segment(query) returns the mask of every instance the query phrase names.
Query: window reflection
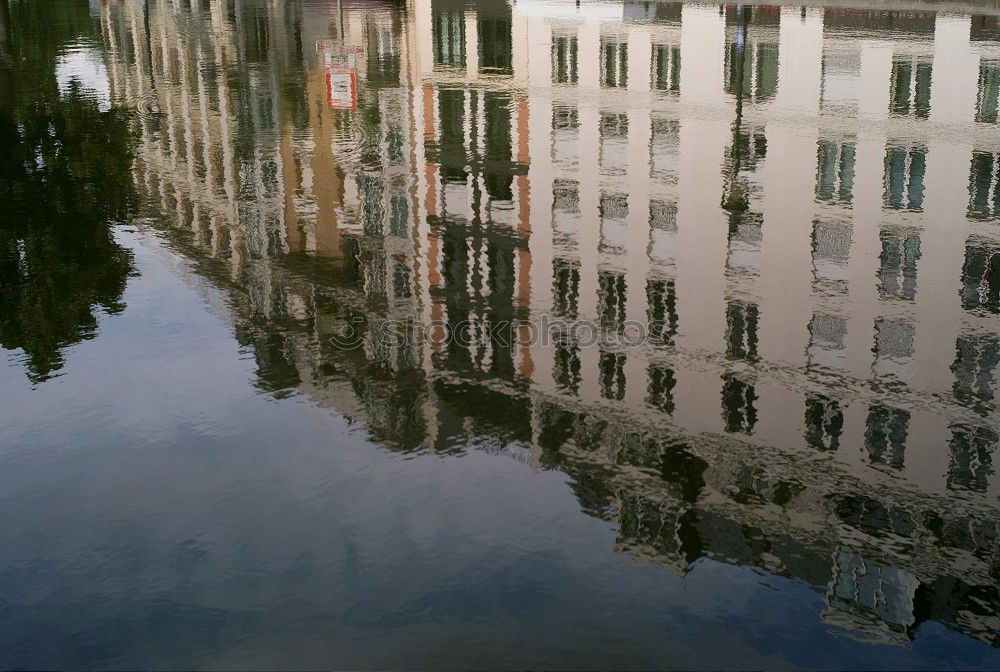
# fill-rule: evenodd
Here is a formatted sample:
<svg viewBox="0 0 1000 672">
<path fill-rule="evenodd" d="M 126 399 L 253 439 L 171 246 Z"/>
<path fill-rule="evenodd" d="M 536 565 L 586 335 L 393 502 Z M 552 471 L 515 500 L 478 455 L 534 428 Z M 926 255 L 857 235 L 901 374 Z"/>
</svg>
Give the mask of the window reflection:
<svg viewBox="0 0 1000 672">
<path fill-rule="evenodd" d="M 1000 243 L 992 243 L 984 238 L 972 237 L 966 243 L 964 264 L 962 270 L 962 285 L 961 296 L 963 309 L 970 311 L 984 311 L 990 313 L 1000 313 Z"/>
<path fill-rule="evenodd" d="M 654 408 L 669 415 L 674 412 L 674 389 L 676 385 L 676 378 L 673 370 L 665 365 L 653 363 L 648 366 L 648 381 L 647 403 Z"/>
<path fill-rule="evenodd" d="M 578 161 L 579 123 L 579 117 L 577 108 L 573 106 L 558 105 L 553 107 L 553 118 L 552 122 L 553 136 L 553 160 L 557 162 L 564 162 L 570 165 L 575 165 Z"/>
<path fill-rule="evenodd" d="M 449 66 L 465 66 L 466 59 L 465 50 L 465 27 L 464 16 L 461 10 L 457 8 L 436 11 L 433 20 L 434 61 L 436 65 Z"/>
<path fill-rule="evenodd" d="M 726 266 L 727 270 L 751 276 L 755 276 L 760 273 L 762 261 L 763 229 L 763 217 L 757 213 L 748 212 L 739 217 L 731 218 L 730 225 Z"/>
<path fill-rule="evenodd" d="M 727 328 L 726 339 L 727 344 L 726 353 L 727 358 L 754 361 L 758 359 L 757 347 L 758 339 L 758 325 L 759 313 L 757 305 L 745 301 L 735 300 L 728 303 L 726 313 Z"/>
<path fill-rule="evenodd" d="M 949 461 L 947 477 L 947 488 L 954 490 L 968 490 L 976 492 L 985 492 L 988 486 L 989 477 L 993 475 L 992 457 L 1000 440 L 996 432 L 986 427 L 957 424 L 950 427 L 952 435 L 949 445 Z"/>
<path fill-rule="evenodd" d="M 976 399 L 987 401 L 994 399 L 996 382 L 996 370 L 1000 360 L 1000 337 L 995 333 L 984 333 L 980 334 L 959 336 L 956 343 L 956 357 L 952 367 L 955 378 L 953 389 L 954 395 L 961 400 L 971 400 Z"/>
<path fill-rule="evenodd" d="M 835 291 L 846 293 L 849 276 L 849 260 L 853 231 L 850 222 L 835 220 L 817 220 L 813 222 L 812 243 L 812 256 L 814 281 L 831 288 Z"/>
<path fill-rule="evenodd" d="M 817 199 L 823 201 L 850 204 L 853 198 L 856 146 L 854 142 L 838 143 L 821 139 L 818 144 L 818 164 L 816 194 Z"/>
<path fill-rule="evenodd" d="M 604 253 L 617 254 L 624 254 L 626 245 L 627 237 L 628 197 L 623 194 L 602 194 L 600 201 L 600 237 L 599 250 Z"/>
<path fill-rule="evenodd" d="M 602 87 L 621 88 L 626 87 L 628 82 L 628 43 L 626 38 L 605 37 L 601 39 L 600 48 L 600 83 Z"/>
<path fill-rule="evenodd" d="M 676 220 L 676 204 L 659 200 L 651 200 L 650 205 L 650 239 L 647 253 L 650 261 L 665 267 L 673 267 L 676 260 L 678 230 Z"/>
<path fill-rule="evenodd" d="M 680 153 L 679 121 L 658 116 L 653 116 L 651 123 L 650 158 L 651 166 L 651 176 L 655 179 L 670 182 L 675 182 L 677 178 Z"/>
<path fill-rule="evenodd" d="M 810 367 L 837 370 L 843 369 L 846 362 L 846 346 L 847 324 L 846 320 L 839 316 L 821 313 L 814 313 L 809 325 L 810 339 L 808 350 L 808 361 Z"/>
<path fill-rule="evenodd" d="M 723 405 L 723 418 L 726 431 L 732 433 L 752 434 L 757 423 L 757 411 L 756 406 L 757 396 L 753 384 L 734 373 L 728 373 L 723 376 L 722 401 Z"/>
<path fill-rule="evenodd" d="M 904 116 L 911 115 L 921 118 L 927 118 L 930 110 L 930 99 L 932 67 L 931 63 L 908 57 L 898 57 L 893 59 L 890 84 L 890 112 L 894 115 Z"/>
<path fill-rule="evenodd" d="M 907 371 L 912 360 L 915 336 L 915 329 L 912 323 L 904 319 L 896 318 L 880 318 L 875 321 L 875 336 L 873 373 L 877 376 L 885 376 L 902 377 Z"/>
<path fill-rule="evenodd" d="M 578 394 L 581 380 L 581 362 L 579 354 L 579 344 L 567 335 L 558 335 L 555 341 L 555 346 L 553 376 L 557 387 L 570 394 Z"/>
<path fill-rule="evenodd" d="M 865 431 L 865 449 L 871 462 L 888 466 L 897 469 L 903 467 L 910 417 L 910 413 L 905 410 L 884 405 L 878 404 L 870 408 Z"/>
<path fill-rule="evenodd" d="M 626 359 L 626 354 L 617 352 L 601 352 L 599 358 L 600 382 L 600 393 L 603 398 L 613 400 L 620 400 L 624 399 L 626 384 L 624 368 Z"/>
<path fill-rule="evenodd" d="M 675 45 L 655 44 L 652 48 L 652 62 L 651 66 L 652 88 L 656 90 L 678 93 L 680 89 L 680 78 L 681 56 L 680 47 Z"/>
<path fill-rule="evenodd" d="M 886 152 L 884 202 L 885 208 L 918 210 L 922 209 L 924 194 L 924 181 L 926 166 L 926 149 L 921 147 L 910 149 L 890 146 Z"/>
<path fill-rule="evenodd" d="M 841 552 L 837 554 L 832 580 L 827 597 L 829 608 L 824 614 L 824 618 L 836 622 L 844 620 L 849 626 L 866 631 L 875 630 L 884 636 L 899 640 L 915 622 L 914 607 L 915 596 L 920 585 L 919 579 L 910 572 L 862 557 L 852 552 Z"/>
<path fill-rule="evenodd" d="M 835 451 L 839 448 L 839 444 L 844 424 L 844 415 L 839 403 L 826 397 L 809 395 L 806 399 L 805 414 L 805 441 L 810 447 L 822 451 Z"/>
<path fill-rule="evenodd" d="M 577 182 L 569 180 L 557 180 L 553 186 L 553 241 L 558 245 L 567 249 L 577 248 L 577 240 L 581 215 L 579 201 L 579 186 Z"/>
<path fill-rule="evenodd" d="M 600 158 L 602 171 L 608 174 L 624 174 L 627 168 L 628 160 L 628 115 L 623 113 L 602 113 L 600 120 Z"/>
<path fill-rule="evenodd" d="M 576 36 L 556 35 L 552 41 L 552 83 L 576 84 L 578 80 L 578 41 Z"/>
<path fill-rule="evenodd" d="M 750 42 L 743 58 L 742 77 L 740 77 L 740 58 L 738 41 L 727 44 L 724 64 L 725 72 L 726 92 L 733 96 L 742 95 L 745 101 L 757 102 L 767 100 L 773 97 L 777 91 L 778 83 L 778 45 L 774 43 Z"/>
<path fill-rule="evenodd" d="M 612 271 L 600 271 L 598 277 L 599 284 L 598 293 L 598 299 L 600 319 L 602 326 L 621 331 L 624 325 L 626 312 L 626 281 L 624 273 Z"/>
<path fill-rule="evenodd" d="M 569 319 L 576 319 L 578 315 L 580 280 L 579 262 L 556 258 L 553 262 L 553 311 L 557 316 Z"/>
<path fill-rule="evenodd" d="M 1000 61 L 985 61 L 980 64 L 976 105 L 976 112 L 975 121 L 985 123 L 998 123 L 998 109 L 1000 109 Z"/>
<path fill-rule="evenodd" d="M 509 16 L 480 16 L 478 24 L 479 50 L 479 68 L 481 72 L 491 72 L 499 74 L 509 74 L 513 73 L 512 64 L 511 20 Z"/>
<path fill-rule="evenodd" d="M 880 234 L 882 248 L 878 278 L 879 293 L 882 299 L 900 299 L 910 301 L 914 300 L 917 286 L 917 262 L 921 257 L 919 233 L 897 228 L 886 228 Z"/>
<path fill-rule="evenodd" d="M 656 343 L 669 345 L 677 332 L 678 318 L 676 305 L 677 300 L 674 280 L 662 278 L 649 278 L 647 282 L 647 306 L 648 332 L 651 339 Z"/>
<path fill-rule="evenodd" d="M 970 217 L 981 218 L 1000 217 L 1000 155 L 981 151 L 973 151 L 969 189 L 970 195 L 968 213 Z"/>
</svg>

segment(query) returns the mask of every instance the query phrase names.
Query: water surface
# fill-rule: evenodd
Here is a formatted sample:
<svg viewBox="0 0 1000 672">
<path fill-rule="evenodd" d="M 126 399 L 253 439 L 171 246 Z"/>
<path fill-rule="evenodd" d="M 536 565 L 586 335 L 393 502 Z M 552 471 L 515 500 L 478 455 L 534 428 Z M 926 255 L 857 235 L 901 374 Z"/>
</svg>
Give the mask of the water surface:
<svg viewBox="0 0 1000 672">
<path fill-rule="evenodd" d="M 995 669 L 1000 666 L 1000 483 L 994 464 L 1000 439 L 1000 9 L 968 4 L 887 8 L 587 2 L 340 1 L 0 0 L 0 341 L 6 357 L 0 375 L 0 668 L 180 668 Z"/>
</svg>

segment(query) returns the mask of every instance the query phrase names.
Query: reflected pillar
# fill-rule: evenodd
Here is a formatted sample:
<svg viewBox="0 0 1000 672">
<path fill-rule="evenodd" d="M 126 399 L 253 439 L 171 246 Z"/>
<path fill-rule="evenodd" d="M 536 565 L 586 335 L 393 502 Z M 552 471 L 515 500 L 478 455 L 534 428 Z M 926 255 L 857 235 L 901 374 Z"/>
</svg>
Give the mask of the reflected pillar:
<svg viewBox="0 0 1000 672">
<path fill-rule="evenodd" d="M 734 107 L 725 95 L 722 80 L 725 43 L 725 21 L 717 6 L 685 5 L 682 10 L 681 39 L 681 107 L 677 201 L 678 242 L 676 259 L 677 279 L 678 346 L 681 350 L 716 355 L 724 351 L 725 319 L 725 272 L 728 219 L 719 204 L 723 188 L 723 163 L 730 132 L 728 120 Z M 720 405 L 722 381 L 701 371 L 678 366 L 675 397 L 677 401 L 676 414 L 686 428 L 695 431 L 719 431 L 722 427 Z M 711 118 L 699 113 L 698 106 L 712 105 L 726 111 L 722 118 Z"/>
</svg>

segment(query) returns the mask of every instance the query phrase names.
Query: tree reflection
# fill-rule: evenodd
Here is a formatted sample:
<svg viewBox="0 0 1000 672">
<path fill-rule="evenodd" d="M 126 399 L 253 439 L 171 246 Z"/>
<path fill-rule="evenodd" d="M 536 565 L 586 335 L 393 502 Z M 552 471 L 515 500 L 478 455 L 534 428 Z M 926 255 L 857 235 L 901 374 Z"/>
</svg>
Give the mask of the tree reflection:
<svg viewBox="0 0 1000 672">
<path fill-rule="evenodd" d="M 65 2 L 15 4 L 12 8 L 1 0 L 5 33 L 0 92 L 0 215 L 0 345 L 8 349 L 23 349 L 28 378 L 37 383 L 50 377 L 63 366 L 62 348 L 95 335 L 97 308 L 113 314 L 123 309 L 122 296 L 132 265 L 129 253 L 115 242 L 108 225 L 123 220 L 133 207 L 132 160 L 135 138 L 129 113 L 121 109 L 101 110 L 97 101 L 75 81 L 61 92 L 54 73 L 57 55 L 72 41 L 95 32 L 85 4 Z"/>
</svg>

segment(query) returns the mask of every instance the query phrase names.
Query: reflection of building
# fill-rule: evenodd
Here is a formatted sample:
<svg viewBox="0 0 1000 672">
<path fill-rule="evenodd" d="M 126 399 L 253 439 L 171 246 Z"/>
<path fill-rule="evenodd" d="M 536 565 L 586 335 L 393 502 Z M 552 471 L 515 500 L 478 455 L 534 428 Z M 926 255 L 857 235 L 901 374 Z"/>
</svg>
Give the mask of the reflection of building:
<svg viewBox="0 0 1000 672">
<path fill-rule="evenodd" d="M 996 451 L 1000 237 L 996 230 L 1000 146 L 991 105 L 1000 45 L 967 16 L 761 7 L 740 15 L 719 6 L 490 2 L 473 9 L 450 0 L 414 0 L 407 6 L 336 6 L 208 1 L 207 10 L 123 0 L 104 5 L 113 99 L 148 109 L 137 179 L 172 217 L 171 238 L 216 282 L 232 290 L 237 333 L 254 349 L 263 388 L 298 391 L 364 421 L 375 436 L 403 449 L 460 450 L 468 443 L 569 472 L 586 511 L 618 518 L 621 550 L 655 557 L 683 571 L 701 554 L 752 564 L 827 587 L 828 620 L 893 640 L 929 618 L 994 641 L 998 552 Z M 719 207 L 733 168 L 745 180 L 748 209 L 735 215 Z M 330 64 L 347 74 L 349 96 L 331 98 Z M 528 341 L 528 325 L 562 320 L 551 339 Z M 424 339 L 406 338 L 400 324 L 410 316 L 427 327 Z M 362 348 L 342 347 L 349 327 L 361 328 Z M 639 345 L 627 342 L 631 324 L 654 336 Z M 598 346 L 586 342 L 596 324 L 607 335 Z"/>
</svg>

